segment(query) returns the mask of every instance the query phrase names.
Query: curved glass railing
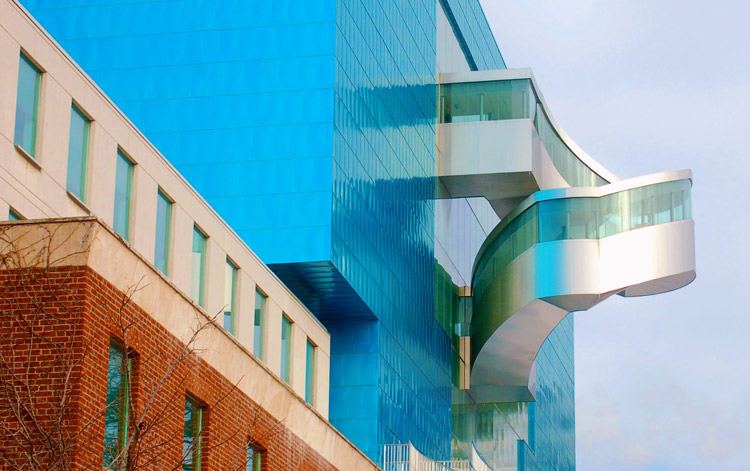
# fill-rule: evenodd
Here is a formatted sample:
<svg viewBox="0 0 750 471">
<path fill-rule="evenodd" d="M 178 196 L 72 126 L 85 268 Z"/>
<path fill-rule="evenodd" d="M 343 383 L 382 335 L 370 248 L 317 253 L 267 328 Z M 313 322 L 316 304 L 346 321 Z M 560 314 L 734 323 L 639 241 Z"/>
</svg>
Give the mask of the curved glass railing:
<svg viewBox="0 0 750 471">
<path fill-rule="evenodd" d="M 454 123 L 518 119 L 532 119 L 540 139 L 543 143 L 554 165 L 564 179 L 573 187 L 591 187 L 605 185 L 609 182 L 585 165 L 567 145 L 555 130 L 536 93 L 530 79 L 510 79 L 490 81 L 441 84 L 440 89 L 440 123 Z"/>
<path fill-rule="evenodd" d="M 642 186 L 602 196 L 571 197 L 542 200 L 534 203 L 515 216 L 511 214 L 498 225 L 479 252 L 473 275 L 473 295 L 475 300 L 479 300 L 493 280 L 515 259 L 534 245 L 550 241 L 576 239 L 599 239 L 639 228 L 683 220 L 691 218 L 691 180 L 683 179 Z"/>
</svg>

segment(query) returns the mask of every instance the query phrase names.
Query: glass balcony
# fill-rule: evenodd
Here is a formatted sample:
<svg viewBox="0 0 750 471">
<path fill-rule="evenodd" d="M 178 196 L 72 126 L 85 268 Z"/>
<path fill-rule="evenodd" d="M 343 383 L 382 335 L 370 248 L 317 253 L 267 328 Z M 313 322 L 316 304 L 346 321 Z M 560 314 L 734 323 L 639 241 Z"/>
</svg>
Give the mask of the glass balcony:
<svg viewBox="0 0 750 471">
<path fill-rule="evenodd" d="M 492 281 L 517 257 L 536 244 L 559 240 L 580 239 L 599 239 L 632 230 L 691 218 L 691 180 L 683 179 L 644 186 L 598 197 L 575 197 L 545 200 L 535 203 L 514 217 L 510 215 L 506 224 L 500 229 L 494 239 L 481 254 L 473 275 L 474 298 L 478 300 Z"/>
<path fill-rule="evenodd" d="M 493 81 L 441 84 L 440 89 L 440 123 L 459 123 L 519 119 L 532 119 L 538 135 L 557 170 L 572 187 L 589 187 L 606 185 L 608 182 L 584 164 L 564 142 L 555 130 L 538 97 L 530 79 L 511 79 Z"/>
</svg>

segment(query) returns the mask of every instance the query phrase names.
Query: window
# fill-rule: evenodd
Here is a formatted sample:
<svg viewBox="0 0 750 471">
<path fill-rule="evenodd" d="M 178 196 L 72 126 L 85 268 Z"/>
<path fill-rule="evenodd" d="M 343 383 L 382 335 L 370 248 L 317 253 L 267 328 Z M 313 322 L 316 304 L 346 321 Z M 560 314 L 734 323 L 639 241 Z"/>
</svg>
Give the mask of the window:
<svg viewBox="0 0 750 471">
<path fill-rule="evenodd" d="M 266 296 L 256 288 L 255 308 L 254 319 L 254 335 L 253 352 L 256 357 L 262 360 L 263 358 L 263 333 L 265 321 L 265 312 Z"/>
<path fill-rule="evenodd" d="M 22 216 L 11 207 L 9 209 L 8 220 L 11 221 L 16 221 L 21 220 L 24 218 Z"/>
<path fill-rule="evenodd" d="M 84 202 L 85 193 L 89 132 L 90 122 L 77 107 L 73 104 L 71 111 L 67 177 L 66 189 L 80 200 Z"/>
<path fill-rule="evenodd" d="M 291 340 L 292 322 L 288 319 L 286 315 L 282 315 L 281 347 L 281 366 L 280 375 L 283 381 L 290 385 L 291 350 Z"/>
<path fill-rule="evenodd" d="M 125 240 L 129 240 L 129 230 L 132 182 L 133 170 L 134 164 L 118 148 L 116 165 L 115 188 L 114 215 L 113 226 L 115 231 L 122 236 Z"/>
<path fill-rule="evenodd" d="M 306 348 L 306 374 L 305 395 L 305 399 L 310 405 L 314 405 L 315 399 L 314 388 L 315 390 L 315 366 L 316 346 L 308 338 Z"/>
<path fill-rule="evenodd" d="M 129 377 L 130 363 L 122 347 L 115 342 L 111 342 L 109 348 L 109 357 L 107 375 L 107 385 L 105 419 L 103 464 L 105 468 L 114 467 L 123 461 L 124 457 L 120 457 L 127 440 L 128 414 Z"/>
<path fill-rule="evenodd" d="M 168 275 L 169 249 L 172 205 L 172 201 L 159 189 L 157 193 L 155 248 L 154 264 L 164 275 Z"/>
<path fill-rule="evenodd" d="M 235 298 L 238 268 L 227 258 L 226 265 L 225 292 L 224 323 L 223 324 L 225 329 L 229 332 L 234 335 L 234 328 Z"/>
<path fill-rule="evenodd" d="M 203 407 L 195 400 L 186 395 L 184 417 L 183 457 L 182 471 L 200 471 L 201 453 L 203 426 Z"/>
<path fill-rule="evenodd" d="M 19 146 L 31 156 L 35 156 L 36 133 L 37 127 L 39 98 L 41 79 L 41 71 L 22 53 L 20 57 L 17 94 L 14 140 L 14 144 Z"/>
<path fill-rule="evenodd" d="M 246 471 L 260 471 L 262 466 L 262 462 L 264 458 L 264 452 L 256 445 L 250 440 L 247 445 L 246 454 Z"/>
<path fill-rule="evenodd" d="M 207 238 L 198 228 L 194 226 L 192 250 L 191 286 L 191 297 L 199 306 L 204 307 L 204 281 L 205 257 Z"/>
</svg>

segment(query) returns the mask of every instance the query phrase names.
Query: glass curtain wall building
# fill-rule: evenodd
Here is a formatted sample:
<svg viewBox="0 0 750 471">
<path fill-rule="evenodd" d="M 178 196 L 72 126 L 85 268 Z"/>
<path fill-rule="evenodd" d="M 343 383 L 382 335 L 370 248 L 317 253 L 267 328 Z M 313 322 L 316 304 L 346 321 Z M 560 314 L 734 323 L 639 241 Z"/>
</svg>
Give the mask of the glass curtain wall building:
<svg viewBox="0 0 750 471">
<path fill-rule="evenodd" d="M 462 297 L 462 287 L 470 287 L 473 259 L 499 219 L 484 198 L 437 200 L 436 137 L 439 107 L 438 73 L 506 68 L 478 0 L 327 0 L 223 1 L 151 1 L 21 0 L 26 7 L 262 259 L 322 321 L 331 334 L 330 421 L 375 462 L 380 462 L 383 444 L 411 442 L 422 454 L 435 459 L 466 458 L 472 439 L 481 453 L 496 466 L 574 468 L 573 322 L 569 318 L 556 329 L 540 351 L 537 366 L 537 404 L 524 402 L 475 404 L 459 386 Z M 194 296 L 200 302 L 203 281 L 202 266 L 194 270 Z M 195 229 L 199 245 L 193 257 L 205 251 L 205 237 Z"/>
</svg>

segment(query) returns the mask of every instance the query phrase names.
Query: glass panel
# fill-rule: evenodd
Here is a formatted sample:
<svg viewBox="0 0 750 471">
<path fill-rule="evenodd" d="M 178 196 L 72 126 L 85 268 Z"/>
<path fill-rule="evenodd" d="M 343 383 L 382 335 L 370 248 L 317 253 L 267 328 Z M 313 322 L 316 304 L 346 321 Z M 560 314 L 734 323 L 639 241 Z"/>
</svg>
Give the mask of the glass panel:
<svg viewBox="0 0 750 471">
<path fill-rule="evenodd" d="M 478 299 L 506 266 L 526 250 L 538 242 L 572 239 L 595 239 L 607 237 L 630 230 L 690 218 L 691 181 L 681 180 L 640 187 L 597 198 L 589 197 L 567 198 L 543 201 L 533 205 L 508 223 L 487 249 L 479 262 L 473 279 L 474 295 Z"/>
<path fill-rule="evenodd" d="M 542 108 L 541 104 L 537 104 L 536 117 L 535 123 L 540 140 L 542 141 L 554 165 L 564 179 L 573 187 L 587 187 L 600 186 L 608 183 L 596 174 L 578 159 L 578 158 L 567 146 L 558 135 Z"/>
<path fill-rule="evenodd" d="M 202 418 L 203 408 L 187 396 L 185 401 L 184 422 L 183 457 L 182 471 L 200 471 L 202 435 Z"/>
<path fill-rule="evenodd" d="M 22 148 L 32 156 L 35 156 L 35 146 L 38 115 L 38 106 L 41 77 L 41 72 L 21 53 L 19 65 L 15 122 L 14 143 Z"/>
<path fill-rule="evenodd" d="M 254 323 L 254 335 L 253 352 L 256 357 L 262 360 L 263 358 L 263 333 L 265 321 L 265 312 L 266 296 L 258 290 L 256 288 Z"/>
<path fill-rule="evenodd" d="M 114 211 L 113 227 L 116 232 L 122 236 L 125 240 L 129 240 L 129 228 L 133 167 L 133 163 L 118 150 L 117 154 L 116 171 Z"/>
<path fill-rule="evenodd" d="M 206 237 L 198 228 L 194 226 L 192 250 L 191 285 L 191 297 L 199 306 L 204 307 L 204 273 L 205 263 Z"/>
<path fill-rule="evenodd" d="M 14 221 L 21 220 L 24 218 L 12 208 L 9 208 L 9 212 L 8 219 L 10 221 Z"/>
<path fill-rule="evenodd" d="M 248 443 L 247 447 L 246 456 L 246 471 L 260 471 L 262 466 L 263 457 L 263 453 L 259 450 L 254 447 L 252 443 Z"/>
<path fill-rule="evenodd" d="M 600 198 L 598 203 L 599 209 L 598 220 L 599 228 L 597 236 L 601 238 L 613 235 L 629 230 L 630 192 L 624 191 Z"/>
<path fill-rule="evenodd" d="M 172 202 L 163 194 L 161 190 L 158 190 L 157 195 L 156 221 L 155 242 L 155 246 L 154 265 L 165 275 L 167 275 L 169 256 L 170 230 L 171 226 L 171 216 Z"/>
<path fill-rule="evenodd" d="M 85 197 L 86 171 L 89 133 L 90 122 L 73 104 L 71 113 L 69 138 L 68 163 L 66 189 L 79 198 L 79 200 L 84 201 Z"/>
<path fill-rule="evenodd" d="M 291 332 L 292 322 L 284 315 L 282 315 L 281 349 L 281 366 L 280 375 L 283 381 L 290 384 L 291 348 Z"/>
<path fill-rule="evenodd" d="M 107 375 L 107 385 L 105 419 L 103 467 L 109 467 L 123 449 L 127 438 L 128 409 L 127 404 L 128 382 L 125 374 L 130 365 L 126 365 L 126 361 L 122 347 L 110 342 Z"/>
<path fill-rule="evenodd" d="M 528 79 L 512 80 L 447 84 L 441 86 L 441 122 L 451 123 L 528 118 L 532 116 L 533 105 L 536 101 Z"/>
<path fill-rule="evenodd" d="M 315 357 L 316 347 L 308 338 L 306 348 L 306 375 L 305 398 L 305 401 L 314 406 L 315 371 Z"/>
<path fill-rule="evenodd" d="M 235 311 L 235 297 L 237 274 L 237 269 L 231 261 L 227 259 L 226 265 L 225 282 L 225 301 L 224 320 L 223 324 L 225 329 L 234 335 L 234 322 L 233 315 Z"/>
</svg>

